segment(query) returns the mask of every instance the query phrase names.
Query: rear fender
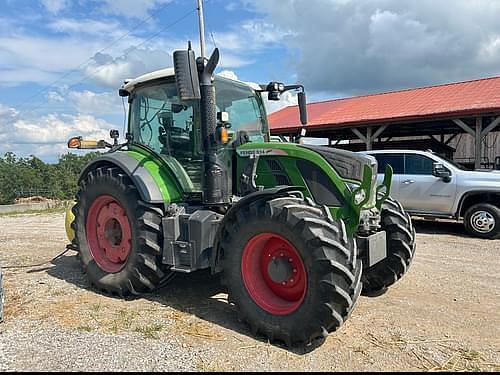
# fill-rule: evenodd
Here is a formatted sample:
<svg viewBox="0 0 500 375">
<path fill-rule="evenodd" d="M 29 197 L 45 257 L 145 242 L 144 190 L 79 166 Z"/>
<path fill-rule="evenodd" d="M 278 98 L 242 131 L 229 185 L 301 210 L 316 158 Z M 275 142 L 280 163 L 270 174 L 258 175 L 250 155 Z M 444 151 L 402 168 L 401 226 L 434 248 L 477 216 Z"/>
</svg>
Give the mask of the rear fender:
<svg viewBox="0 0 500 375">
<path fill-rule="evenodd" d="M 154 176 L 151 166 L 146 166 L 144 160 L 132 156 L 129 152 L 117 151 L 117 152 L 105 154 L 90 162 L 84 169 L 80 175 L 79 182 L 84 179 L 88 172 L 103 166 L 115 166 L 121 169 L 133 182 L 137 189 L 142 200 L 148 203 L 157 204 L 167 204 L 173 201 L 178 200 L 182 197 L 182 191 L 177 185 L 179 184 L 175 181 L 169 181 L 169 178 L 159 178 L 159 176 Z M 157 170 L 162 167 L 157 166 Z"/>
</svg>

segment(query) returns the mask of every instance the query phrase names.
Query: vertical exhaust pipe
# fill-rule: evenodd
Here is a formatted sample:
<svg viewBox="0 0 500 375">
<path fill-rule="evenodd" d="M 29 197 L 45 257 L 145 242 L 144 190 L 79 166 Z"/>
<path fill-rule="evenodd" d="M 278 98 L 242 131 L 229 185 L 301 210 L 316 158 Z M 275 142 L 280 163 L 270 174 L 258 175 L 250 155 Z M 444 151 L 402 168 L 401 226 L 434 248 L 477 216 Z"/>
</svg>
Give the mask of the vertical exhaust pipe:
<svg viewBox="0 0 500 375">
<path fill-rule="evenodd" d="M 231 203 L 230 178 L 227 171 L 227 165 L 218 155 L 219 143 L 216 136 L 217 119 L 216 106 L 216 98 L 214 82 L 214 73 L 219 60 L 219 51 L 216 47 L 208 61 L 204 56 L 205 50 L 203 11 L 202 0 L 198 0 L 200 34 L 201 56 L 195 60 L 194 52 L 189 46 L 188 50 L 175 51 L 173 55 L 177 89 L 181 100 L 200 100 L 200 116 L 203 147 L 203 166 L 202 182 L 203 204 L 210 206 L 222 206 Z"/>
<path fill-rule="evenodd" d="M 197 63 L 199 74 L 201 98 L 200 105 L 203 146 L 204 155 L 203 166 L 203 203 L 207 205 L 221 205 L 230 203 L 231 199 L 229 188 L 229 177 L 227 173 L 227 169 L 223 161 L 217 156 L 218 144 L 216 137 L 216 128 L 217 124 L 216 111 L 216 100 L 215 87 L 213 83 L 214 79 L 213 75 L 219 59 L 219 50 L 216 48 L 205 66 L 205 59 L 201 57 L 197 59 Z"/>
</svg>

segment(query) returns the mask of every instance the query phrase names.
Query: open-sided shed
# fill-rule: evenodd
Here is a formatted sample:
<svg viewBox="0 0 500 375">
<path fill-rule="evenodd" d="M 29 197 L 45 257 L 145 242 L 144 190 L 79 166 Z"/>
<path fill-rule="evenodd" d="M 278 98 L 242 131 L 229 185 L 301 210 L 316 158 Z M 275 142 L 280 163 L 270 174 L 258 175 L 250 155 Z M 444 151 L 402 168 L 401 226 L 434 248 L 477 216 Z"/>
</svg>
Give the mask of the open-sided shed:
<svg viewBox="0 0 500 375">
<path fill-rule="evenodd" d="M 446 147 L 460 134 L 470 134 L 474 139 L 474 164 L 476 168 L 481 168 L 481 157 L 484 153 L 484 141 L 490 132 L 500 129 L 500 76 L 483 79 L 407 90 L 325 101 L 308 104 L 308 115 L 307 136 L 311 137 L 328 138 L 331 146 L 343 140 L 360 140 L 364 143 L 365 149 L 370 150 L 374 147 L 374 143 L 385 148 L 391 147 L 391 143 L 395 138 L 408 137 L 428 137 Z M 297 136 L 301 127 L 297 107 L 291 106 L 269 115 L 271 135 Z"/>
</svg>

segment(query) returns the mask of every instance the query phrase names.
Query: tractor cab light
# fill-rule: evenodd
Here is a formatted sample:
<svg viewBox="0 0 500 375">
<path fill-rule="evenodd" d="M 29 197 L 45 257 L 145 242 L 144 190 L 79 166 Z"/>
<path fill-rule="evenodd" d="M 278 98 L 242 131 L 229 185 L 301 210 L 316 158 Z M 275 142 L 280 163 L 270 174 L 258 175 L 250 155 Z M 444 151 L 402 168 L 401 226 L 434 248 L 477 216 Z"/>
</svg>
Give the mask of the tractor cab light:
<svg viewBox="0 0 500 375">
<path fill-rule="evenodd" d="M 222 144 L 227 144 L 229 140 L 229 136 L 228 131 L 225 126 L 220 126 L 218 129 L 218 141 Z"/>
</svg>

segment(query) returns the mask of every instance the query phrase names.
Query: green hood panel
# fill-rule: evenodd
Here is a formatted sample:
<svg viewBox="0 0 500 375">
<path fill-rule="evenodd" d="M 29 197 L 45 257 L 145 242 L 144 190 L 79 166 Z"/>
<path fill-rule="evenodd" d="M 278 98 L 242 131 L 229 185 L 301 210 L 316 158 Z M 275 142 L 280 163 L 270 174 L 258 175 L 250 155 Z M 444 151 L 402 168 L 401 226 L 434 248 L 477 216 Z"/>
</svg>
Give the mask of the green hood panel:
<svg viewBox="0 0 500 375">
<path fill-rule="evenodd" d="M 293 185 L 305 188 L 304 194 L 316 201 L 317 204 L 326 205 L 334 218 L 343 218 L 351 235 L 357 230 L 361 210 L 376 206 L 376 168 L 371 159 L 352 154 L 353 159 L 349 160 L 350 153 L 342 150 L 339 153 L 339 158 L 334 158 L 337 150 L 306 146 L 289 143 L 271 142 L 273 143 L 247 143 L 237 148 L 238 161 L 238 172 L 240 176 L 251 157 L 259 157 L 257 172 L 256 184 L 268 188 L 280 185 Z M 334 196 L 342 198 L 335 204 L 324 203 L 334 201 Z M 362 194 L 362 198 L 355 202 L 356 193 Z M 348 164 L 352 162 L 353 164 L 352 171 Z M 336 168 L 340 168 L 340 172 Z"/>
</svg>

